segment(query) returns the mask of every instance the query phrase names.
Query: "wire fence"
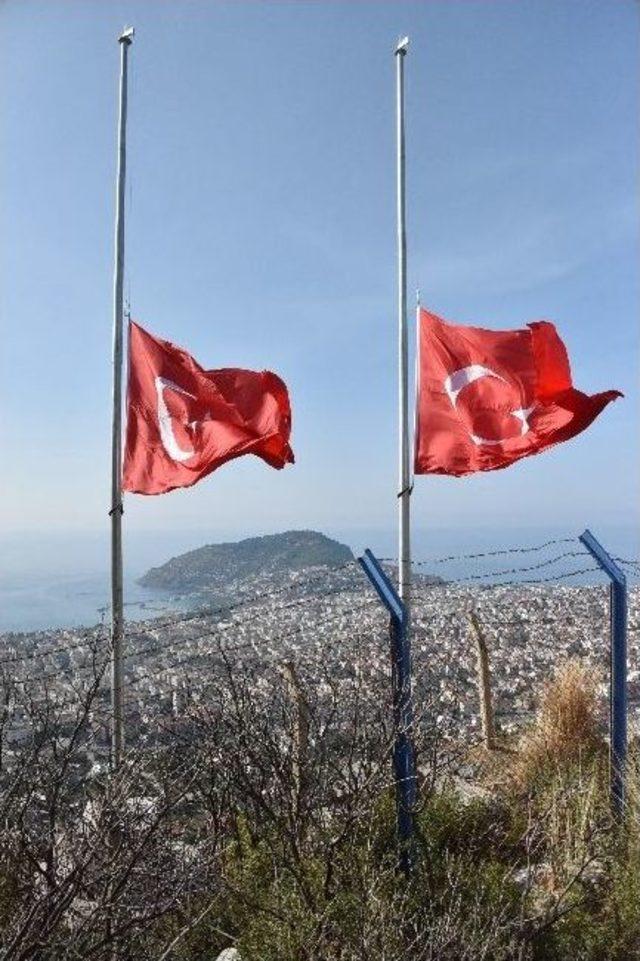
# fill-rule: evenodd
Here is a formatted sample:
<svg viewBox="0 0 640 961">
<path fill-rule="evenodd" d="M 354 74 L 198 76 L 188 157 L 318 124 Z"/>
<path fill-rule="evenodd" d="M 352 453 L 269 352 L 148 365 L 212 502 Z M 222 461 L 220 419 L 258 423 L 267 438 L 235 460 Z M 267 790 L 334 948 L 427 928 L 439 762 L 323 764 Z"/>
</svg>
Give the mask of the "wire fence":
<svg viewBox="0 0 640 961">
<path fill-rule="evenodd" d="M 533 714 L 540 685 L 563 659 L 579 656 L 600 672 L 604 692 L 608 653 L 607 593 L 598 568 L 574 538 L 559 538 L 536 545 L 509 547 L 416 560 L 412 596 L 413 676 L 416 702 L 430 705 L 429 721 L 452 736 L 473 735 L 479 727 L 477 657 L 469 619 L 474 613 L 487 641 L 497 717 L 507 733 Z M 374 699 L 389 698 L 389 658 L 387 618 L 354 560 L 345 564 L 299 576 L 284 584 L 260 589 L 224 603 L 127 623 L 124 689 L 128 715 L 145 716 L 128 735 L 147 737 L 163 716 L 189 711 L 218 686 L 222 668 L 232 659 L 238 672 L 255 672 L 258 691 L 286 660 L 294 662 L 310 684 L 320 677 L 347 678 L 355 673 L 368 677 L 367 694 Z M 14 647 L 0 658 L 6 715 L 21 704 L 35 710 L 51 706 L 62 716 L 77 709 L 94 684 L 96 727 L 108 737 L 110 636 L 104 624 L 78 631 L 58 643 L 55 637 L 25 651 Z M 640 559 L 616 557 L 630 579 L 629 652 L 632 712 L 637 720 L 640 696 L 638 688 L 638 612 Z M 494 563 L 489 571 L 477 568 L 497 558 L 513 558 L 513 563 Z M 385 557 L 384 563 L 392 573 L 397 560 Z M 591 583 L 578 582 L 588 574 Z"/>
<path fill-rule="evenodd" d="M 273 838 L 274 846 L 247 850 L 290 850 L 287 878 L 300 863 L 300 851 L 310 851 L 311 891 L 318 876 L 330 877 L 338 860 L 358 862 L 348 841 L 354 836 L 393 845 L 389 811 L 409 780 L 398 762 L 398 729 L 392 695 L 389 617 L 357 562 L 263 587 L 203 609 L 126 622 L 124 673 L 125 750 L 116 770 L 111 755 L 111 644 L 106 624 L 74 632 L 28 635 L 0 653 L 0 818 L 2 849 L 15 876 L 37 875 L 23 899 L 26 930 L 35 905 L 57 913 L 64 895 L 65 936 L 82 929 L 103 939 L 117 921 L 124 931 L 156 908 L 155 891 L 183 917 L 186 905 L 219 901 L 218 882 L 229 873 L 229 854 L 247 823 L 256 838 Z M 464 800 L 481 796 L 480 765 L 498 769 L 507 781 L 517 765 L 520 736 L 532 719 L 542 684 L 565 659 L 578 657 L 600 674 L 602 707 L 606 707 L 609 636 L 607 585 L 575 541 L 416 562 L 411 597 L 414 718 L 409 730 L 417 772 L 416 819 L 441 793 L 458 792 Z M 640 587 L 629 591 L 629 687 L 631 716 L 638 718 L 640 691 L 638 663 Z M 480 636 L 485 643 L 499 752 L 487 753 L 479 664 Z M 37 922 L 31 955 L 43 951 L 45 925 Z M 114 911 L 112 877 L 127 879 Z M 634 580 L 640 564 L 627 557 L 618 561 Z M 483 812 L 477 824 L 491 847 L 493 835 Z M 502 810 L 491 802 L 486 812 L 492 823 Z M 367 869 L 355 891 L 367 890 L 371 876 Z M 385 571 L 394 578 L 395 561 L 388 558 Z M 528 870 L 531 847 L 521 842 Z M 386 840 L 377 839 L 382 816 Z M 322 852 L 327 852 L 326 866 L 318 873 Z M 587 832 L 580 822 L 580 846 Z M 81 946 L 76 957 L 90 956 Z"/>
</svg>

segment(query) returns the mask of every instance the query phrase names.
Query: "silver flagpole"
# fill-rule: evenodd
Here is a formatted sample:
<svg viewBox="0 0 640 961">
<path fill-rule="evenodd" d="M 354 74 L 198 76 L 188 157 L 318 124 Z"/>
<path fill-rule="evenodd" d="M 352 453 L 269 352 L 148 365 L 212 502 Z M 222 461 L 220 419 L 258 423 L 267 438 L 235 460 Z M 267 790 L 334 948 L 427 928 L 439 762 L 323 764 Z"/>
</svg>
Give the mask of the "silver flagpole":
<svg viewBox="0 0 640 961">
<path fill-rule="evenodd" d="M 408 398 L 408 330 L 406 310 L 406 237 L 405 214 L 405 146 L 404 123 L 404 61 L 410 40 L 406 37 L 400 41 L 395 50 L 397 89 L 397 218 L 398 240 L 398 313 L 399 359 L 399 487 L 398 495 L 399 511 L 399 594 L 405 606 L 408 625 L 410 616 L 411 565 L 410 536 L 410 501 L 411 491 Z"/>
<path fill-rule="evenodd" d="M 124 746 L 123 657 L 124 624 L 123 613 L 122 500 L 121 478 L 122 446 L 122 379 L 123 357 L 123 278 L 124 271 L 126 144 L 128 50 L 134 35 L 134 28 L 126 28 L 118 39 L 121 51 L 121 62 L 119 96 L 118 152 L 115 235 L 113 342 L 112 436 L 111 507 L 111 629 L 112 657 L 112 764 L 116 769 L 121 762 Z"/>
</svg>

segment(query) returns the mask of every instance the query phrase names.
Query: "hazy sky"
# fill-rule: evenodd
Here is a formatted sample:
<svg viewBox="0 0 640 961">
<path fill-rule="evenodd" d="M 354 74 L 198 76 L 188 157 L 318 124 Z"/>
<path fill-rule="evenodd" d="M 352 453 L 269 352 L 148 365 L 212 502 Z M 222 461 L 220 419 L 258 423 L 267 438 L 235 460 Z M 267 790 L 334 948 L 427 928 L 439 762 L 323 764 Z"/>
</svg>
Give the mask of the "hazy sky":
<svg viewBox="0 0 640 961">
<path fill-rule="evenodd" d="M 252 457 L 233 462 L 192 489 L 154 498 L 126 497 L 126 531 L 200 529 L 212 537 L 303 526 L 324 529 L 393 528 L 396 508 L 396 406 L 394 41 L 407 32 L 407 169 L 409 288 L 420 286 L 424 303 L 449 319 L 491 327 L 516 327 L 540 317 L 555 320 L 569 348 L 576 386 L 590 392 L 617 387 L 626 393 L 580 438 L 510 469 L 471 478 L 418 478 L 413 499 L 414 526 L 558 526 L 569 529 L 637 520 L 638 433 L 638 4 L 632 0 L 387 2 L 120 2 L 5 0 L 0 5 L 2 287 L 1 422 L 3 458 L 0 526 L 5 531 L 106 530 L 108 522 L 113 222 L 119 31 L 126 22 L 136 27 L 131 63 L 126 287 L 134 317 L 152 331 L 189 349 L 204 366 L 270 367 L 286 379 L 293 399 L 295 466 L 278 473 Z"/>
</svg>

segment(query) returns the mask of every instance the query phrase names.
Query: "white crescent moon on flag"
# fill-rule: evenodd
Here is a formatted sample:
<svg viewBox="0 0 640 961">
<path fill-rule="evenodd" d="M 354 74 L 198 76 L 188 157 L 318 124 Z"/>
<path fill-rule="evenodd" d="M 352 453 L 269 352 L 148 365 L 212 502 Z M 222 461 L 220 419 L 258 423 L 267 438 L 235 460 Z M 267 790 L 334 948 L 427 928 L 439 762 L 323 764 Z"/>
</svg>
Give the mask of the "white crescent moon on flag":
<svg viewBox="0 0 640 961">
<path fill-rule="evenodd" d="M 464 387 L 483 377 L 493 377 L 505 383 L 509 383 L 504 378 L 491 369 L 479 364 L 474 364 L 455 371 L 446 377 L 444 383 L 444 388 L 454 408 L 456 407 L 458 396 Z M 510 414 L 521 421 L 520 437 L 525 436 L 530 429 L 528 418 L 535 406 L 534 404 L 527 408 L 520 408 L 512 410 Z M 495 445 L 503 443 L 503 439 L 487 439 L 471 433 L 471 438 L 476 445 Z"/>
<path fill-rule="evenodd" d="M 157 411 L 160 434 L 163 446 L 171 459 L 178 462 L 186 461 L 194 455 L 194 450 L 184 450 L 179 447 L 173 431 L 172 420 L 164 398 L 164 390 L 169 389 L 194 399 L 194 396 L 170 380 L 157 376 L 155 382 L 157 397 Z"/>
</svg>

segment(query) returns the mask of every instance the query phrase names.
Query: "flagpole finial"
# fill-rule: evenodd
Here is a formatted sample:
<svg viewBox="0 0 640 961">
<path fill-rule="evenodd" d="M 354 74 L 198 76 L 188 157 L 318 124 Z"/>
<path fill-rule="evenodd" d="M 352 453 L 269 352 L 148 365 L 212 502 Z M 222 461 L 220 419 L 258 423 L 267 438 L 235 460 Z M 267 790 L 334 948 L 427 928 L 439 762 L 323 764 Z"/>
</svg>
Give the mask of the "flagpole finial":
<svg viewBox="0 0 640 961">
<path fill-rule="evenodd" d="M 421 305 L 421 295 L 420 288 L 416 286 L 416 305 L 419 309 Z"/>
<path fill-rule="evenodd" d="M 409 38 L 410 37 L 406 36 L 399 40 L 394 52 L 397 55 L 405 55 L 407 52 L 409 44 Z"/>
<path fill-rule="evenodd" d="M 125 27 L 122 33 L 118 38 L 118 43 L 125 43 L 129 45 L 132 43 L 135 32 L 134 27 Z"/>
</svg>

